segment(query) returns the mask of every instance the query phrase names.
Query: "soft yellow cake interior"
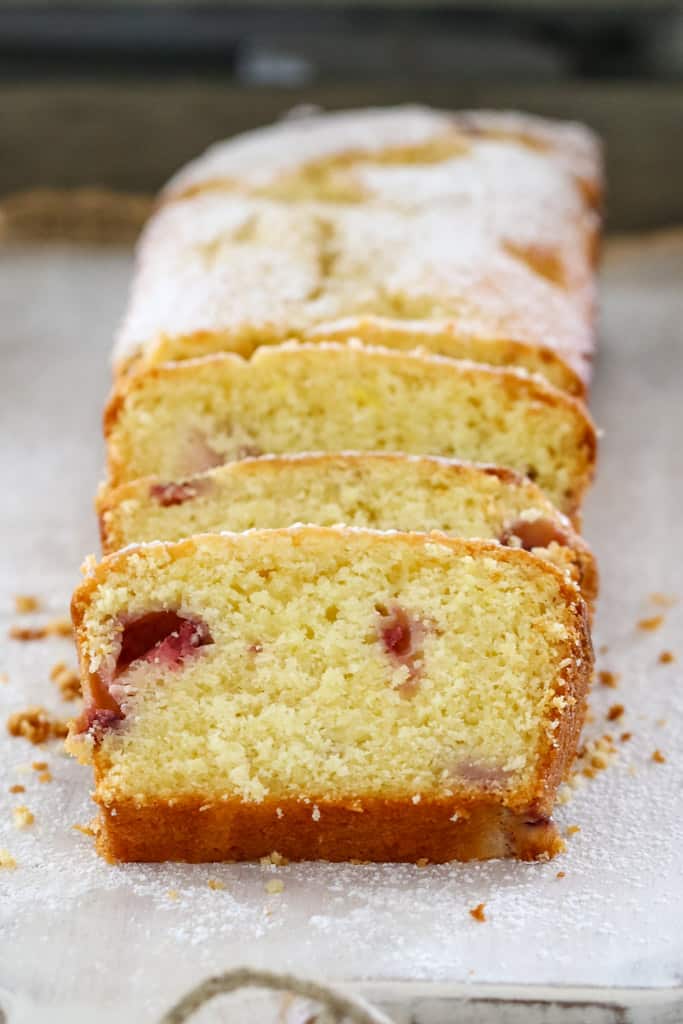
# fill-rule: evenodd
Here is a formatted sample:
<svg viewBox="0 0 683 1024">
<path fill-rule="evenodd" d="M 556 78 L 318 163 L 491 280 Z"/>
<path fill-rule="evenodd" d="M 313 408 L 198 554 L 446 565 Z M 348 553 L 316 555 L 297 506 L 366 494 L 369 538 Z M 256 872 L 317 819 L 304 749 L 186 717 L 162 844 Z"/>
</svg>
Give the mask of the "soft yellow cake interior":
<svg viewBox="0 0 683 1024">
<path fill-rule="evenodd" d="M 144 478 L 111 490 L 104 487 L 97 499 L 104 553 L 132 544 L 157 540 L 176 541 L 197 533 L 285 527 L 299 522 L 330 526 L 341 524 L 385 530 L 423 531 L 440 530 L 457 537 L 492 539 L 533 550 L 570 574 L 590 603 L 596 597 L 596 568 L 589 549 L 536 485 L 511 471 L 435 458 L 373 453 L 310 454 L 259 458 L 233 462 L 180 482 L 166 483 L 156 478 Z"/>
<path fill-rule="evenodd" d="M 163 608 L 203 622 L 212 639 L 176 668 L 136 661 L 116 680 L 124 720 L 106 732 L 95 748 L 99 800 L 147 800 L 197 795 L 210 799 L 234 797 L 258 802 L 271 797 L 341 798 L 347 796 L 420 797 L 501 791 L 504 804 L 518 808 L 535 800 L 546 807 L 566 765 L 568 739 L 581 708 L 588 671 L 584 608 L 575 588 L 550 566 L 526 552 L 439 537 L 309 527 L 282 531 L 196 537 L 178 544 L 134 547 L 107 558 L 74 596 L 74 614 L 84 673 L 106 675 L 125 622 Z M 409 652 L 388 647 L 385 632 L 401 620 L 408 631 Z M 94 741 L 76 736 L 69 742 L 76 751 Z"/>
<path fill-rule="evenodd" d="M 595 431 L 582 404 L 551 387 L 515 371 L 501 370 L 435 357 L 350 346 L 292 344 L 259 349 L 249 362 L 230 354 L 152 368 L 119 385 L 106 415 L 111 484 L 154 474 L 172 481 L 228 461 L 252 455 L 304 451 L 372 450 L 430 454 L 501 464 L 531 476 L 562 511 L 574 514 L 593 473 Z"/>
</svg>

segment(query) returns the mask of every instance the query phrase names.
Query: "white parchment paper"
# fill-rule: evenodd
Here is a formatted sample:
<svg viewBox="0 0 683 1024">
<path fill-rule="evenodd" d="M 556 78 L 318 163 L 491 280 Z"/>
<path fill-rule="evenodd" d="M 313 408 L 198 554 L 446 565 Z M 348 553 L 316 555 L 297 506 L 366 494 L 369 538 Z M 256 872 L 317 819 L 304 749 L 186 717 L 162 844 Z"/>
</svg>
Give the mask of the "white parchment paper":
<svg viewBox="0 0 683 1024">
<path fill-rule="evenodd" d="M 82 1020 L 152 1022 L 184 989 L 210 972 L 247 962 L 332 979 L 411 980 L 534 985 L 671 986 L 679 983 L 683 958 L 681 873 L 683 753 L 683 603 L 661 609 L 648 598 L 654 592 L 683 597 L 683 238 L 617 245 L 609 254 L 604 275 L 602 339 L 591 406 L 604 435 L 597 483 L 588 504 L 584 527 L 601 560 L 602 590 L 595 634 L 599 667 L 621 674 L 618 690 L 596 686 L 589 734 L 633 732 L 614 765 L 584 786 L 556 815 L 562 826 L 579 825 L 564 856 L 548 864 L 495 863 L 428 867 L 309 865 L 108 866 L 96 857 L 90 840 L 71 827 L 92 818 L 89 774 L 54 746 L 39 748 L 0 732 L 0 844 L 17 859 L 16 871 L 0 870 L 0 1001 L 13 1020 Z M 100 414 L 109 383 L 108 354 L 132 269 L 129 251 L 65 246 L 0 248 L 0 656 L 0 717 L 37 702 L 68 715 L 74 706 L 60 704 L 48 670 L 59 659 L 76 665 L 70 640 L 21 643 L 7 639 L 7 627 L 65 614 L 83 555 L 98 548 L 91 501 L 101 469 Z M 43 614 L 18 617 L 12 605 L 15 593 L 37 594 L 44 602 Z M 11 808 L 24 803 L 36 816 L 33 828 L 15 829 Z M 663 613 L 662 628 L 648 633 L 636 628 L 637 619 Z M 42 785 L 30 764 L 46 759 L 55 781 Z M 606 708 L 617 701 L 627 709 L 619 723 L 605 723 Z M 467 910 L 484 901 L 487 923 L 474 922 Z M 276 875 L 286 886 L 280 895 L 266 893 L 265 883 Z M 659 664 L 657 655 L 667 648 L 680 656 L 679 663 Z M 651 761 L 654 749 L 662 750 L 666 764 Z M 8 793 L 15 782 L 27 787 L 22 795 Z M 210 878 L 224 883 L 224 890 L 210 889 Z"/>
</svg>

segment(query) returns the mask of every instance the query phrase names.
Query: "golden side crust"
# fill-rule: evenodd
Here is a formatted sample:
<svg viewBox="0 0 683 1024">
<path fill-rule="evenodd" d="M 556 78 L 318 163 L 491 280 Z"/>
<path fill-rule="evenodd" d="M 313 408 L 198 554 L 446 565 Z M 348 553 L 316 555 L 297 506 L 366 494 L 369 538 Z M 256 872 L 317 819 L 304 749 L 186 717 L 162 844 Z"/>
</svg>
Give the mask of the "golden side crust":
<svg viewBox="0 0 683 1024">
<path fill-rule="evenodd" d="M 112 802 L 101 806 L 97 851 L 109 861 L 172 861 L 201 862 L 253 860 L 276 852 L 289 860 L 305 860 L 438 863 L 512 857 L 527 861 L 552 858 L 565 848 L 553 822 L 546 818 L 533 818 L 488 801 L 423 800 L 417 805 L 408 800 L 353 798 L 346 802 L 271 800 L 258 804 L 233 801 L 206 804 L 196 799 L 181 798 L 173 802 Z"/>
</svg>

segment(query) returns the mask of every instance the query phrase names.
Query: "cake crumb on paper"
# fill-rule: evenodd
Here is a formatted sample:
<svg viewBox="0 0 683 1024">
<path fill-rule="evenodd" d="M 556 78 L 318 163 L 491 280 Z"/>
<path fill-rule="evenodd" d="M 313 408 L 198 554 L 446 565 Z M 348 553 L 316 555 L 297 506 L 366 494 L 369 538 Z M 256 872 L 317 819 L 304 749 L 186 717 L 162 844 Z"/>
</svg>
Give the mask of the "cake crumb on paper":
<svg viewBox="0 0 683 1024">
<path fill-rule="evenodd" d="M 672 607 L 676 605 L 679 600 L 677 597 L 658 592 L 656 592 L 649 595 L 650 602 L 661 607 Z"/>
<path fill-rule="evenodd" d="M 64 739 L 68 731 L 68 722 L 51 715 L 43 706 L 33 705 L 24 710 L 11 714 L 7 720 L 7 730 L 11 736 L 24 738 L 37 746 L 53 738 Z"/>
<path fill-rule="evenodd" d="M 15 826 L 18 829 L 24 829 L 29 827 L 35 823 L 35 817 L 26 805 L 21 805 L 14 808 L 12 813 Z"/>
<path fill-rule="evenodd" d="M 289 863 L 288 859 L 282 855 L 277 851 L 272 851 L 271 853 L 260 858 L 260 863 L 262 867 L 277 866 L 284 866 Z"/>
<path fill-rule="evenodd" d="M 581 832 L 581 827 L 577 825 L 572 825 L 567 827 L 565 833 L 568 837 L 572 836 Z"/>
<path fill-rule="evenodd" d="M 178 891 L 174 889 L 169 889 L 167 892 L 167 898 L 174 901 L 178 900 L 180 895 Z"/>
<path fill-rule="evenodd" d="M 10 639 L 26 642 L 37 640 L 45 639 L 47 635 L 46 627 L 23 627 L 14 625 L 9 628 L 8 635 Z"/>
<path fill-rule="evenodd" d="M 632 737 L 632 733 L 630 731 L 626 731 L 621 733 L 619 738 L 622 743 L 630 741 Z"/>
<path fill-rule="evenodd" d="M 279 894 L 283 892 L 285 887 L 284 882 L 280 879 L 274 878 L 276 879 L 271 879 L 266 882 L 264 887 L 266 892 L 270 894 Z"/>
<path fill-rule="evenodd" d="M 97 828 L 92 824 L 84 824 L 77 823 L 72 826 L 72 829 L 79 832 L 84 835 L 88 837 L 93 838 L 97 835 Z"/>
<path fill-rule="evenodd" d="M 14 784 L 9 787 L 9 794 L 19 794 L 25 792 L 25 786 L 18 784 Z"/>
<path fill-rule="evenodd" d="M 59 617 L 49 621 L 47 625 L 48 636 L 59 636 L 69 638 L 73 636 L 73 627 L 70 619 L 65 617 Z"/>
<path fill-rule="evenodd" d="M 40 602 L 39 598 L 33 595 L 19 594 L 14 597 L 15 610 L 17 614 L 26 614 L 38 611 L 40 607 Z"/>
<path fill-rule="evenodd" d="M 45 639 L 49 637 L 71 637 L 73 634 L 72 626 L 69 619 L 62 617 L 58 617 L 41 626 L 33 627 L 11 626 L 8 632 L 10 639 L 26 642 Z"/>
<path fill-rule="evenodd" d="M 469 913 L 472 918 L 478 922 L 483 923 L 487 921 L 485 910 L 486 904 L 482 902 L 473 908 L 469 910 Z"/>
<path fill-rule="evenodd" d="M 556 878 L 558 879 L 562 879 L 566 877 L 566 873 L 561 870 L 556 873 Z"/>
<path fill-rule="evenodd" d="M 664 616 L 660 614 L 655 616 L 640 619 L 637 623 L 637 628 L 643 631 L 654 631 L 660 628 L 664 621 Z"/>
<path fill-rule="evenodd" d="M 209 879 L 207 883 L 208 887 L 213 890 L 218 891 L 225 890 L 226 886 L 222 881 L 215 879 Z"/>
<path fill-rule="evenodd" d="M 651 756 L 652 761 L 658 764 L 662 764 L 666 763 L 666 758 L 662 752 L 658 749 L 655 749 Z"/>
<path fill-rule="evenodd" d="M 0 869 L 5 869 L 12 870 L 17 867 L 17 863 L 15 859 L 6 848 L 0 848 Z"/>
<path fill-rule="evenodd" d="M 50 678 L 57 686 L 64 701 L 72 701 L 81 697 L 82 693 L 81 682 L 78 673 L 63 662 L 57 662 L 52 668 L 50 672 Z"/>
<path fill-rule="evenodd" d="M 610 706 L 606 716 L 609 721 L 615 721 L 622 717 L 625 711 L 624 705 L 616 703 Z"/>
<path fill-rule="evenodd" d="M 658 664 L 668 664 L 672 663 L 676 661 L 676 656 L 672 651 L 668 650 L 663 650 L 658 657 Z"/>
<path fill-rule="evenodd" d="M 620 674 L 607 670 L 602 670 L 598 672 L 598 679 L 601 685 L 611 688 L 616 688 L 620 678 Z"/>
</svg>

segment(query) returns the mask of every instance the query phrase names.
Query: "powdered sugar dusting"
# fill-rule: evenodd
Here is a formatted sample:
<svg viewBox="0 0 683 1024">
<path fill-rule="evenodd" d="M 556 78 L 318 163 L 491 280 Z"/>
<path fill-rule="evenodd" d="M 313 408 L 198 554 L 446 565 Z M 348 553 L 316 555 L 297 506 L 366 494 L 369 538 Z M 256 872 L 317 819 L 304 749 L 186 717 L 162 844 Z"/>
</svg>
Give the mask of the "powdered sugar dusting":
<svg viewBox="0 0 683 1024">
<path fill-rule="evenodd" d="M 447 114 L 417 106 L 404 106 L 396 108 L 372 108 L 361 111 L 346 111 L 285 120 L 213 145 L 205 154 L 182 169 L 171 179 L 166 188 L 166 195 L 177 195 L 201 183 L 222 178 L 249 178 L 253 185 L 263 187 L 280 175 L 307 163 L 349 152 L 379 153 L 388 147 L 420 145 L 431 141 L 448 131 L 451 123 Z"/>
<path fill-rule="evenodd" d="M 529 215 L 529 199 L 501 198 L 499 207 L 488 200 L 500 190 L 482 174 L 481 193 L 438 199 L 409 210 L 380 204 L 282 203 L 223 193 L 207 193 L 162 207 L 149 224 L 140 246 L 137 272 L 114 358 L 122 360 L 141 349 L 153 353 L 160 341 L 211 332 L 224 335 L 219 347 L 236 348 L 254 338 L 278 340 L 315 330 L 319 336 L 342 319 L 347 322 L 373 316 L 395 323 L 425 320 L 447 329 L 450 324 L 465 336 L 514 340 L 555 350 L 585 381 L 592 347 L 590 318 L 592 287 L 585 249 L 586 233 L 579 210 L 562 199 L 562 188 L 545 190 L 560 197 L 554 206 L 543 205 L 543 217 Z M 560 252 L 567 264 L 569 291 L 538 273 L 517 254 L 528 246 L 549 253 Z M 478 212 L 482 204 L 491 214 L 482 220 Z M 506 248 L 507 235 L 516 248 Z"/>
<path fill-rule="evenodd" d="M 599 179 L 599 147 L 595 137 L 584 125 L 549 120 L 513 112 L 461 112 L 456 115 L 416 105 L 310 114 L 305 117 L 284 120 L 213 145 L 201 156 L 179 171 L 166 186 L 165 196 L 176 196 L 203 184 L 224 181 L 266 189 L 283 176 L 310 164 L 351 154 L 371 159 L 392 148 L 405 148 L 437 143 L 462 130 L 470 138 L 473 130 L 485 134 L 531 139 L 557 163 L 572 173 L 589 181 Z"/>
</svg>

